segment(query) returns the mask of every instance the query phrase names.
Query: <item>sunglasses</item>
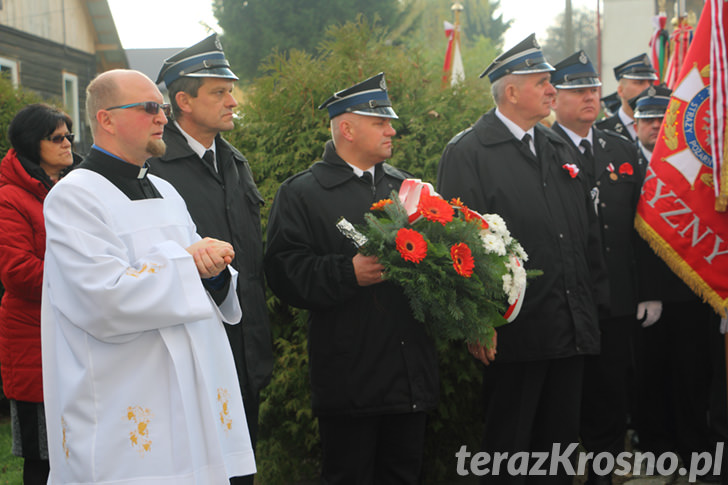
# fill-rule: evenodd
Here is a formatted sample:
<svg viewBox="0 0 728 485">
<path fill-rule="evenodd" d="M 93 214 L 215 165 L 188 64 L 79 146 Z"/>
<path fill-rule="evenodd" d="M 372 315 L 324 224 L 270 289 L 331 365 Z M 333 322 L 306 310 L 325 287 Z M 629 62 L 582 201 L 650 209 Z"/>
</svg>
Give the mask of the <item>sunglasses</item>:
<svg viewBox="0 0 728 485">
<path fill-rule="evenodd" d="M 61 134 L 44 137 L 43 139 L 51 142 L 55 144 L 60 144 L 66 139 L 71 143 L 73 143 L 75 135 L 72 133 L 68 133 L 64 134 Z"/>
<path fill-rule="evenodd" d="M 145 112 L 152 115 L 157 115 L 160 109 L 162 110 L 166 117 L 169 117 L 171 113 L 171 108 L 170 104 L 162 104 L 151 101 L 146 102 L 141 102 L 124 105 L 110 107 L 105 110 L 122 109 L 126 109 L 138 106 L 142 106 Z"/>
</svg>

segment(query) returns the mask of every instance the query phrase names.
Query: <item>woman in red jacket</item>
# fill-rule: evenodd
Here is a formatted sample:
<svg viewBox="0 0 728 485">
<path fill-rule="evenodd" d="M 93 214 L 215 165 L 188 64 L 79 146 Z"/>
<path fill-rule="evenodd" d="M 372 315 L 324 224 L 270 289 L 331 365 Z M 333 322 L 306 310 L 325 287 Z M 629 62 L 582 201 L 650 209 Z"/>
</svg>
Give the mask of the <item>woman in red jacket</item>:
<svg viewBox="0 0 728 485">
<path fill-rule="evenodd" d="M 0 279 L 5 290 L 0 309 L 0 367 L 4 392 L 10 402 L 13 442 L 12 454 L 24 457 L 24 484 L 46 484 L 49 469 L 43 400 L 41 363 L 40 308 L 46 233 L 43 215 L 43 202 L 49 190 L 74 160 L 72 150 L 72 121 L 68 115 L 56 108 L 43 104 L 33 104 L 21 109 L 9 124 L 8 136 L 12 146 L 0 164 Z"/>
</svg>

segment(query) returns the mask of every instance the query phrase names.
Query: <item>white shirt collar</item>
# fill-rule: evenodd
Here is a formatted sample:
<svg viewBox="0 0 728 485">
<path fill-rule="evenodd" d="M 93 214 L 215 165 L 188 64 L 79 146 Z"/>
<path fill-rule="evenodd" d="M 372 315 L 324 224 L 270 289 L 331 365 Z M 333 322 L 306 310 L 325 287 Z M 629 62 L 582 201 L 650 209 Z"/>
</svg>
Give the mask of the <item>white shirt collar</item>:
<svg viewBox="0 0 728 485">
<path fill-rule="evenodd" d="M 634 118 L 630 117 L 624 110 L 624 109 L 621 105 L 617 113 L 619 118 L 622 123 L 627 129 L 631 135 L 633 140 L 637 138 L 636 134 L 636 130 L 634 124 Z"/>
<path fill-rule="evenodd" d="M 583 137 L 577 134 L 562 124 L 558 124 L 569 137 L 575 146 L 583 153 L 582 148 L 580 145 L 581 141 L 586 138 L 588 142 L 589 142 L 593 150 L 593 138 L 592 131 L 593 130 L 589 129 L 587 136 Z"/>
<path fill-rule="evenodd" d="M 357 177 L 361 177 L 365 171 L 355 166 L 347 162 L 346 162 L 352 169 Z M 366 170 L 366 172 L 369 172 L 372 176 L 372 180 L 374 180 L 375 171 L 375 167 L 370 167 L 370 168 Z"/>
<path fill-rule="evenodd" d="M 535 154 L 534 132 L 534 128 L 532 127 L 527 131 L 525 131 L 515 123 L 508 118 L 496 107 L 495 114 L 504 124 L 514 136 L 517 140 L 522 140 L 523 137 L 527 132 L 530 136 L 530 143 L 531 151 Z"/>
<path fill-rule="evenodd" d="M 187 141 L 190 148 L 202 159 L 204 153 L 208 150 L 212 150 L 215 155 L 215 170 L 217 170 L 216 145 L 213 140 L 211 147 L 206 148 L 199 142 L 186 132 L 185 132 L 176 120 L 172 121 Z"/>
</svg>

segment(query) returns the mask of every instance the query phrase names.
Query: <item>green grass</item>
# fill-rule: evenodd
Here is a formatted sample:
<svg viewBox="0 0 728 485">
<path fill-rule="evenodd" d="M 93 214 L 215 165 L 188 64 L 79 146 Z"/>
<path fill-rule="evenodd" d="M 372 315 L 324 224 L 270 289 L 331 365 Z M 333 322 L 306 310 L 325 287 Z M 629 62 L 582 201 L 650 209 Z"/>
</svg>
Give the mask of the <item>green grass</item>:
<svg viewBox="0 0 728 485">
<path fill-rule="evenodd" d="M 22 478 L 23 462 L 22 458 L 17 457 L 11 454 L 12 440 L 10 421 L 8 417 L 3 417 L 0 420 L 0 485 L 22 485 L 23 481 Z"/>
</svg>

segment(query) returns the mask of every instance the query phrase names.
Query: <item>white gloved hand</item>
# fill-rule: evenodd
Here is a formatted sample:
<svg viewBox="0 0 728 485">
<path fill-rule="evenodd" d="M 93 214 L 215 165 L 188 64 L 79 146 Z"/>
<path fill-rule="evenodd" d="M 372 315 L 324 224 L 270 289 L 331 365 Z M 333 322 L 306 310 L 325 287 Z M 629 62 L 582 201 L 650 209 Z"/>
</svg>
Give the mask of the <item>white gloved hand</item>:
<svg viewBox="0 0 728 485">
<path fill-rule="evenodd" d="M 650 326 L 660 319 L 662 308 L 662 301 L 645 301 L 638 304 L 636 319 L 640 320 L 644 317 L 645 319 L 640 326 L 645 327 Z"/>
<path fill-rule="evenodd" d="M 720 330 L 721 334 L 726 334 L 726 333 L 728 330 L 728 318 L 724 317 L 722 317 L 720 323 Z"/>
</svg>

